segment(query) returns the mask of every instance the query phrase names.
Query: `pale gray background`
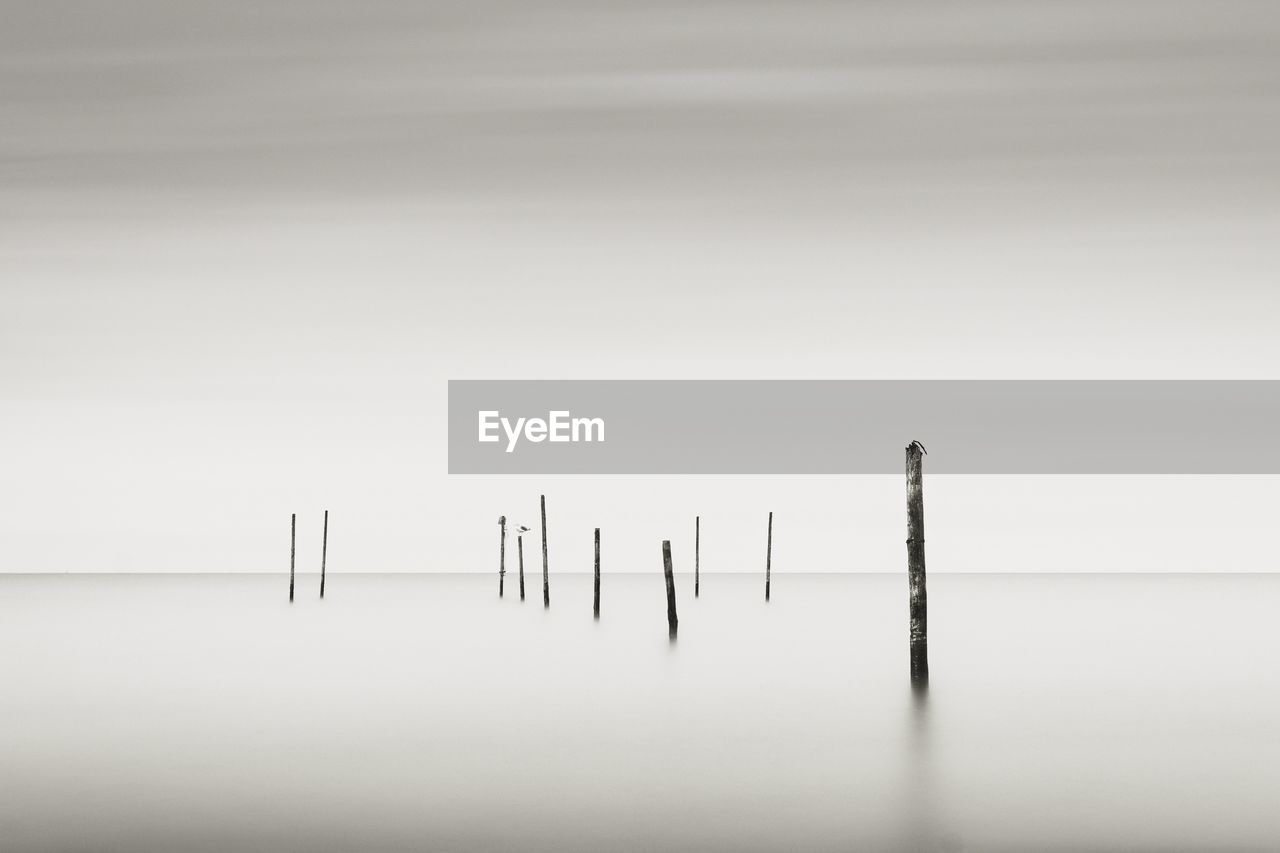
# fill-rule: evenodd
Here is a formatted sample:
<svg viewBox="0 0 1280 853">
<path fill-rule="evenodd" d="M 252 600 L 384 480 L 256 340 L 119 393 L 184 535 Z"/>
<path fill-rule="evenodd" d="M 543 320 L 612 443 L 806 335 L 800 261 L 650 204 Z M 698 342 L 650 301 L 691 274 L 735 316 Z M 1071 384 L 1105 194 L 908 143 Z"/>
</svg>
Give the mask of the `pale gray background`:
<svg viewBox="0 0 1280 853">
<path fill-rule="evenodd" d="M 707 569 L 758 567 L 765 511 L 776 510 L 775 568 L 898 570 L 902 567 L 901 479 L 449 479 L 445 472 L 445 381 L 449 378 L 1276 378 L 1280 191 L 1280 8 L 1271 2 L 892 3 L 0 2 L 0 571 L 279 571 L 286 563 L 288 512 L 302 512 L 303 566 L 315 564 L 321 509 L 334 510 L 334 570 L 490 570 L 498 512 L 533 525 L 539 489 L 550 495 L 555 569 L 588 568 L 591 525 L 605 526 L 616 568 L 650 569 L 653 541 L 668 536 L 687 551 L 695 511 L 707 516 Z M 927 485 L 930 570 L 1273 570 L 1278 563 L 1270 537 L 1280 493 L 1276 478 L 951 478 Z"/>
</svg>

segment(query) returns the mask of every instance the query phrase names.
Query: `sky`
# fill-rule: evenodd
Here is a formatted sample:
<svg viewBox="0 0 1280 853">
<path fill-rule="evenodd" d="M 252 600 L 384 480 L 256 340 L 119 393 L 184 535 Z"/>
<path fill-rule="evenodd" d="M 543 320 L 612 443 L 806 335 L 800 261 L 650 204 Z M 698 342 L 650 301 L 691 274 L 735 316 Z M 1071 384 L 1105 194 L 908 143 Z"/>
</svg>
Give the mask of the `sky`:
<svg viewBox="0 0 1280 853">
<path fill-rule="evenodd" d="M 456 478 L 445 471 L 445 382 L 451 378 L 1277 378 L 1280 247 L 1280 9 L 1270 2 L 674 3 L 558 2 L 0 2 L 0 571 L 279 571 L 286 564 L 289 513 L 301 513 L 303 567 L 315 565 L 320 513 L 331 509 L 334 571 L 493 570 L 497 514 L 533 524 L 541 491 L 552 508 L 553 569 L 587 570 L 592 526 L 602 525 L 620 569 L 648 570 L 663 537 L 688 550 L 694 513 L 722 539 L 703 564 L 711 570 L 757 570 L 764 513 L 776 511 L 776 570 L 902 570 L 902 484 L 894 478 Z M 926 485 L 931 571 L 1274 570 L 1279 563 L 1264 535 L 1280 499 L 1277 478 L 947 478 Z"/>
</svg>

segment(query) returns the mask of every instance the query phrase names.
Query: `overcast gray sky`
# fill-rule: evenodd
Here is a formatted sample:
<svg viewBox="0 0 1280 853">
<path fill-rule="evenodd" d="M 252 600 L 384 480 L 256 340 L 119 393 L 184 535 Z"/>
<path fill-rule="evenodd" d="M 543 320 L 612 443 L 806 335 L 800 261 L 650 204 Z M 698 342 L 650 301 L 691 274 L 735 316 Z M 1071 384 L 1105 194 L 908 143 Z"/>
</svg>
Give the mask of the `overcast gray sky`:
<svg viewBox="0 0 1280 853">
<path fill-rule="evenodd" d="M 488 569 L 497 513 L 533 522 L 539 489 L 548 492 L 562 538 L 563 568 L 585 568 L 594 523 L 636 548 L 631 568 L 644 569 L 652 539 L 682 536 L 694 511 L 735 532 L 717 568 L 755 568 L 758 515 L 776 509 L 781 568 L 899 569 L 901 484 L 894 480 L 462 480 L 445 475 L 446 378 L 1006 378 L 1279 378 L 1280 8 L 1270 2 L 677 3 L 521 2 L 0 2 L 0 571 L 278 569 L 291 510 L 301 512 L 310 549 L 322 508 L 335 510 L 334 562 L 343 569 Z M 946 480 L 929 487 L 930 569 L 1275 568 L 1263 530 L 1280 495 L 1275 479 Z M 1022 565 L 1018 542 L 1053 542 L 1036 566 Z"/>
</svg>

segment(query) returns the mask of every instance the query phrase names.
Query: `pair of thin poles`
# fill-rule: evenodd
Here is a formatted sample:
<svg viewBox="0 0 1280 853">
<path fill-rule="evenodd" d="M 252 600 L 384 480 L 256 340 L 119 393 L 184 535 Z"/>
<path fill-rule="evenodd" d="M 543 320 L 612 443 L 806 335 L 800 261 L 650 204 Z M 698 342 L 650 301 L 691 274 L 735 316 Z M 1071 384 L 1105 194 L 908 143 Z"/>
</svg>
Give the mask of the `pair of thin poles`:
<svg viewBox="0 0 1280 853">
<path fill-rule="evenodd" d="M 291 517 L 291 543 L 290 566 L 289 599 L 290 603 L 294 602 L 295 588 L 296 538 L 296 512 Z M 324 599 L 326 574 L 327 548 L 328 510 L 324 510 L 324 516 L 320 589 L 320 598 Z"/>
<path fill-rule="evenodd" d="M 545 495 L 541 495 L 540 502 L 542 545 L 543 594 L 544 607 L 550 607 L 546 507 Z M 505 563 L 506 515 L 499 517 L 500 541 L 499 596 L 503 597 Z M 528 529 L 521 527 L 517 533 L 519 556 L 519 575 L 520 595 L 522 602 L 525 597 L 523 562 L 523 535 Z M 596 614 L 598 617 L 599 605 L 599 528 L 596 532 Z"/>
</svg>

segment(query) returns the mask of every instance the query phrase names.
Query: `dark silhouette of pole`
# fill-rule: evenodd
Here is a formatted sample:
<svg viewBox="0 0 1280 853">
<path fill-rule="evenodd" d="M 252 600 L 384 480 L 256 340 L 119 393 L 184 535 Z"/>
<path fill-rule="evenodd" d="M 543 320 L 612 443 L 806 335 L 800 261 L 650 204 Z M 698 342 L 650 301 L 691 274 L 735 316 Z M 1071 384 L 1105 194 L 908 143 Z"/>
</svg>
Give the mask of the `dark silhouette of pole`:
<svg viewBox="0 0 1280 853">
<path fill-rule="evenodd" d="M 324 511 L 324 521 L 322 541 L 322 559 L 320 589 L 320 598 L 324 599 L 326 574 L 327 548 L 328 509 Z"/>
<path fill-rule="evenodd" d="M 520 597 L 521 601 L 525 601 L 525 586 L 523 562 L 523 549 L 522 545 L 523 539 L 523 532 L 517 535 L 518 548 L 519 570 L 519 581 Z"/>
<path fill-rule="evenodd" d="M 289 600 L 291 604 L 294 600 L 295 572 L 296 538 L 296 513 L 291 515 L 291 542 L 290 565 Z"/>
<path fill-rule="evenodd" d="M 768 532 L 766 562 L 766 601 L 770 601 L 771 589 L 771 554 L 772 532 L 772 521 L 773 513 L 770 512 L 768 518 Z"/>
<path fill-rule="evenodd" d="M 922 444 L 914 440 L 906 449 L 907 525 L 907 545 L 909 592 L 910 642 L 910 669 L 912 684 L 926 685 L 929 677 L 927 646 L 927 609 L 924 520 L 922 477 L 922 459 L 926 452 Z"/>
<path fill-rule="evenodd" d="M 594 618 L 599 619 L 600 613 L 600 586 L 601 582 L 600 563 L 600 528 L 595 528 L 594 533 L 594 597 L 593 610 Z"/>
<path fill-rule="evenodd" d="M 667 616 L 669 628 L 669 635 L 672 640 L 676 639 L 678 628 L 678 620 L 676 607 L 675 588 L 669 540 L 663 540 L 662 547 L 667 604 Z"/>
<path fill-rule="evenodd" d="M 544 607 L 549 607 L 549 583 L 548 560 L 547 527 L 545 495 L 540 495 L 541 513 L 542 555 L 543 583 Z"/>
<path fill-rule="evenodd" d="M 699 597 L 700 591 L 700 517 L 696 516 L 695 519 L 695 597 Z"/>
<path fill-rule="evenodd" d="M 500 555 L 499 578 L 499 596 L 503 598 L 504 590 L 505 564 L 505 549 L 506 519 L 505 515 L 499 517 L 498 523 L 500 527 Z"/>
</svg>

